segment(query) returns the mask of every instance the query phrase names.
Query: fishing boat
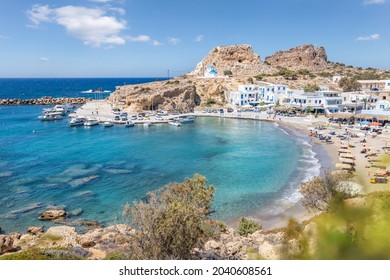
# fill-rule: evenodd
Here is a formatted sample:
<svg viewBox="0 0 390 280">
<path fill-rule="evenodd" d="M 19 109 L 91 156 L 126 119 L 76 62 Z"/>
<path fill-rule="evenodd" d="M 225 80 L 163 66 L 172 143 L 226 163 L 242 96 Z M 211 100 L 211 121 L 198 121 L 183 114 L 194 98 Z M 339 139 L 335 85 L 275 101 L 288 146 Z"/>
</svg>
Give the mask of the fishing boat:
<svg viewBox="0 0 390 280">
<path fill-rule="evenodd" d="M 196 119 L 192 116 L 185 116 L 187 117 L 179 118 L 179 121 L 182 123 L 190 123 L 194 122 L 194 119 Z"/>
<path fill-rule="evenodd" d="M 153 124 L 149 121 L 145 122 L 143 124 L 144 127 L 148 127 L 152 125 Z"/>
<path fill-rule="evenodd" d="M 83 126 L 84 124 L 84 119 L 77 117 L 76 118 L 72 118 L 69 122 L 69 124 L 68 122 L 69 126 L 73 127 L 76 126 Z"/>
<path fill-rule="evenodd" d="M 174 126 L 178 126 L 176 127 L 181 126 L 181 122 L 177 120 L 172 120 L 174 121 L 171 121 L 170 120 L 169 125 Z"/>
<path fill-rule="evenodd" d="M 95 119 L 88 119 L 84 122 L 84 126 L 94 126 L 99 124 L 99 121 Z"/>
<path fill-rule="evenodd" d="M 127 120 L 125 124 L 125 127 L 133 127 L 135 125 L 134 122 L 130 121 L 132 120 Z"/>
<path fill-rule="evenodd" d="M 103 124 L 104 127 L 112 127 L 114 125 L 113 122 L 109 121 L 105 121 Z"/>
<path fill-rule="evenodd" d="M 37 117 L 42 121 L 50 121 L 59 120 L 63 119 L 63 116 L 62 115 L 46 113 L 44 115 Z"/>
</svg>

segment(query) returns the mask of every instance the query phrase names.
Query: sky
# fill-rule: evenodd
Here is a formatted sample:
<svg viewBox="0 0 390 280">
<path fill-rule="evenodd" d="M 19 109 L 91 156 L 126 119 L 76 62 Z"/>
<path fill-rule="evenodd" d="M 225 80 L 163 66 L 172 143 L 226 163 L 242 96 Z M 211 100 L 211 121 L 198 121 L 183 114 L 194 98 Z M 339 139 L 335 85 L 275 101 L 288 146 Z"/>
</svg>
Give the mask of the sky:
<svg viewBox="0 0 390 280">
<path fill-rule="evenodd" d="M 278 50 L 286 50 L 306 43 L 325 47 L 330 61 L 339 62 L 358 67 L 371 67 L 390 70 L 390 30 L 389 26 L 390 0 L 242 0 L 238 1 L 214 0 L 167 0 L 163 1 L 151 0 L 0 0 L 0 78 L 19 77 L 166 77 L 169 69 L 170 76 L 177 76 L 190 71 L 204 58 L 213 47 L 223 45 L 250 44 L 262 60 Z"/>
</svg>

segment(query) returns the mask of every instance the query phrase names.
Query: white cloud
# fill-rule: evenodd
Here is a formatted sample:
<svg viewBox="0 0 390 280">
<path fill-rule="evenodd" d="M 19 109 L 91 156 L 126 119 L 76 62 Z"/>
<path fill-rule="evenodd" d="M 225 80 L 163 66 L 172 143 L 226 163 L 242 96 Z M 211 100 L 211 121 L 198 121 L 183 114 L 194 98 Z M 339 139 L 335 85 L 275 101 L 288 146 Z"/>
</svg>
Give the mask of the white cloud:
<svg viewBox="0 0 390 280">
<path fill-rule="evenodd" d="M 181 40 L 177 38 L 170 38 L 169 41 L 170 44 L 175 45 L 176 45 L 181 42 Z"/>
<path fill-rule="evenodd" d="M 39 61 L 45 62 L 49 61 L 49 58 L 45 57 L 41 57 L 40 56 Z"/>
<path fill-rule="evenodd" d="M 367 5 L 378 4 L 383 4 L 387 1 L 385 0 L 364 0 L 363 4 Z"/>
<path fill-rule="evenodd" d="M 2 35 L 0 35 L 0 39 L 6 39 L 6 37 Z"/>
<path fill-rule="evenodd" d="M 162 43 L 157 40 L 153 40 L 152 44 L 154 45 L 152 46 L 159 46 L 164 45 Z"/>
<path fill-rule="evenodd" d="M 33 23 L 37 26 L 43 22 L 54 22 L 64 27 L 69 34 L 83 41 L 84 44 L 96 47 L 98 47 L 103 44 L 114 45 L 120 45 L 125 44 L 125 39 L 120 34 L 122 30 L 126 29 L 126 21 L 120 19 L 113 15 L 107 15 L 107 12 L 101 8 L 88 8 L 80 6 L 68 6 L 52 9 L 47 6 L 39 5 L 34 5 L 32 9 L 27 12 L 28 16 Z"/>
<path fill-rule="evenodd" d="M 374 34 L 373 34 L 366 36 L 361 36 L 356 39 L 358 41 L 369 41 L 378 40 L 380 37 L 380 35 L 376 33 Z"/>
<path fill-rule="evenodd" d="M 38 25 L 42 22 L 50 22 L 52 19 L 53 13 L 53 11 L 54 10 L 50 9 L 48 5 L 32 5 L 34 6 L 30 9 L 32 10 L 27 11 L 27 15 L 32 22 L 36 25 Z"/>
<path fill-rule="evenodd" d="M 195 42 L 199 42 L 203 41 L 204 37 L 204 35 L 199 35 L 195 38 Z"/>
<path fill-rule="evenodd" d="M 147 35 L 138 35 L 140 36 L 133 37 L 129 37 L 128 40 L 132 42 L 147 42 L 151 40 L 151 38 Z"/>
<path fill-rule="evenodd" d="M 103 3 L 107 3 L 113 1 L 111 0 L 89 0 L 92 2 Z"/>
</svg>

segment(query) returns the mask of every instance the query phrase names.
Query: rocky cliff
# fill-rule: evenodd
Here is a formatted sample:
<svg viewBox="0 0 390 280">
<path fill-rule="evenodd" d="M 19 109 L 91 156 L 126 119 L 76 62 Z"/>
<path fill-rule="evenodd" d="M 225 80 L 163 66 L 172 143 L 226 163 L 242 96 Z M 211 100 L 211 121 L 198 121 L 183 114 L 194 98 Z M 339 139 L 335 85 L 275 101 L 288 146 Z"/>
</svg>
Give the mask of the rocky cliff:
<svg viewBox="0 0 390 280">
<path fill-rule="evenodd" d="M 265 61 L 269 64 L 274 67 L 283 67 L 288 69 L 293 70 L 305 69 L 313 71 L 322 71 L 328 68 L 328 64 L 327 55 L 324 47 L 317 47 L 317 48 L 310 44 L 307 44 L 284 51 L 278 51 L 273 55 L 265 58 Z"/>
<path fill-rule="evenodd" d="M 188 111 L 192 109 L 196 106 L 202 106 L 215 104 L 217 106 L 223 106 L 227 97 L 227 92 L 231 90 L 236 90 L 238 85 L 247 82 L 241 78 L 219 79 L 208 79 L 183 76 L 170 80 L 137 85 L 129 85 L 118 87 L 114 93 L 109 97 L 109 101 L 114 105 L 124 107 L 129 111 L 134 112 L 138 112 L 143 110 L 160 109 L 175 111 Z"/>
<path fill-rule="evenodd" d="M 139 85 L 129 85 L 117 87 L 116 91 L 109 97 L 109 101 L 115 105 L 127 108 L 130 111 L 140 111 L 160 108 L 162 109 L 176 111 L 186 111 L 190 110 L 196 106 L 202 106 L 216 104 L 216 106 L 223 106 L 226 102 L 228 91 L 236 90 L 239 84 L 248 83 L 248 78 L 255 75 L 262 74 L 270 74 L 276 70 L 261 61 L 259 55 L 255 53 L 250 45 L 235 45 L 233 46 L 222 46 L 216 47 L 196 66 L 195 70 L 183 76 L 167 81 L 162 81 Z M 225 70 L 230 70 L 233 77 L 227 78 L 204 78 L 204 71 L 209 65 L 213 65 L 219 76 L 223 76 Z"/>
<path fill-rule="evenodd" d="M 274 72 L 273 68 L 262 62 L 259 55 L 255 53 L 250 45 L 244 45 L 219 46 L 212 49 L 207 56 L 198 63 L 194 71 L 188 74 L 198 76 L 203 76 L 204 72 L 208 66 L 213 66 L 221 77 L 225 71 L 230 70 L 233 76 L 251 76 L 263 73 L 268 74 Z"/>
</svg>

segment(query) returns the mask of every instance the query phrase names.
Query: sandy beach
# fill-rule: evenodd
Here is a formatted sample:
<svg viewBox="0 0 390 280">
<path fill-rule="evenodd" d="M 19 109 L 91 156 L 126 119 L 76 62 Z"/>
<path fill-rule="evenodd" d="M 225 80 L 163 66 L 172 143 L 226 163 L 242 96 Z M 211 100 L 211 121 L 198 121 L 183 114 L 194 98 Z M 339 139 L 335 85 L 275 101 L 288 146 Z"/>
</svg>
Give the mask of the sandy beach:
<svg viewBox="0 0 390 280">
<path fill-rule="evenodd" d="M 327 171 L 337 170 L 335 165 L 340 163 L 340 155 L 338 150 L 341 146 L 346 145 L 354 160 L 356 172 L 355 184 L 361 194 L 375 191 L 390 190 L 390 183 L 371 183 L 369 178 L 373 178 L 375 173 L 386 171 L 387 170 L 371 167 L 369 160 L 373 160 L 372 165 L 377 165 L 384 164 L 389 161 L 390 156 L 384 153 L 383 147 L 390 145 L 390 132 L 384 129 L 382 134 L 378 135 L 373 134 L 368 135 L 357 127 L 350 127 L 345 125 L 331 124 L 326 117 L 322 116 L 289 117 L 269 115 L 264 112 L 241 112 L 218 114 L 220 113 L 205 113 L 201 111 L 197 111 L 187 115 L 230 118 L 251 119 L 265 121 L 269 121 L 279 123 L 281 128 L 287 131 L 294 137 L 304 138 L 312 147 L 321 166 L 320 171 L 321 176 Z M 317 213 L 308 213 L 299 201 L 298 203 L 289 206 L 282 212 L 278 214 L 256 217 L 260 219 L 264 229 L 271 229 L 284 226 L 288 221 L 292 217 L 300 221 L 308 219 Z M 103 100 L 98 100 L 87 103 L 78 109 L 74 114 L 81 117 L 94 118 L 102 122 L 108 120 L 113 120 L 114 116 L 111 104 Z M 316 131 L 325 135 L 331 132 L 335 133 L 330 143 L 313 136 L 309 136 L 310 131 Z M 344 140 L 340 140 L 336 135 L 348 134 L 348 138 Z M 322 123 L 325 129 L 321 130 L 315 129 L 316 124 Z M 160 123 L 162 122 L 155 120 L 155 116 L 150 116 L 149 121 Z M 169 115 L 165 120 L 172 119 L 181 115 Z M 378 157 L 366 157 L 370 153 L 376 153 Z M 129 115 L 136 115 L 137 113 L 124 110 Z M 142 124 L 145 121 L 136 121 L 136 123 Z M 365 149 L 369 151 L 366 153 L 360 153 Z"/>
</svg>

